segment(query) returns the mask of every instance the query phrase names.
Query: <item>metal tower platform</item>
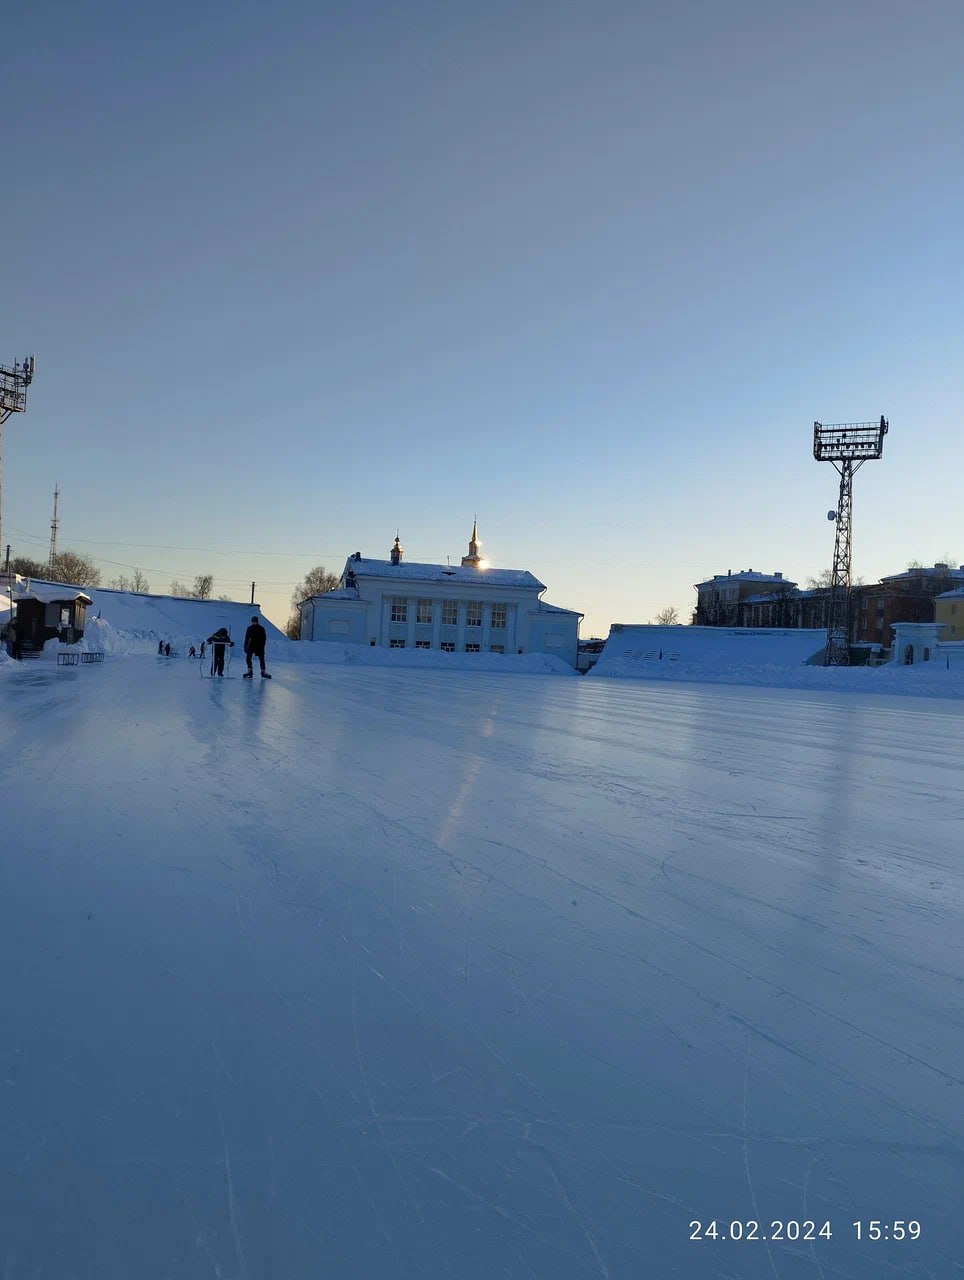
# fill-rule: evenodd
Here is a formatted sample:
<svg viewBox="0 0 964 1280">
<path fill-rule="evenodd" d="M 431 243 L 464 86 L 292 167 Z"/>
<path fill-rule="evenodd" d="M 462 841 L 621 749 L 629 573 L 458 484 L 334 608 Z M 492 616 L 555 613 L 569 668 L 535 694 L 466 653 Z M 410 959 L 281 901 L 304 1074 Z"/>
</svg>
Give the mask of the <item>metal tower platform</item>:
<svg viewBox="0 0 964 1280">
<path fill-rule="evenodd" d="M 827 513 L 837 523 L 831 579 L 825 666 L 849 665 L 853 474 L 866 461 L 882 457 L 883 439 L 890 425 L 882 415 L 878 422 L 835 424 L 825 425 L 814 421 L 813 453 L 816 460 L 831 462 L 840 475 L 837 510 Z"/>
</svg>

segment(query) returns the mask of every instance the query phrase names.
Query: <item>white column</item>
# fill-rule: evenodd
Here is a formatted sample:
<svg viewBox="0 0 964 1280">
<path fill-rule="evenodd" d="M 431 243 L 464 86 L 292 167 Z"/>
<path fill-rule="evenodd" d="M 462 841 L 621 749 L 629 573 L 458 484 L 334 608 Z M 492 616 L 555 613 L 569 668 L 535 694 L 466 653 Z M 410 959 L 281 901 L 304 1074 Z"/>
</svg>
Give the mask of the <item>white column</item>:
<svg viewBox="0 0 964 1280">
<path fill-rule="evenodd" d="M 466 636 L 466 601 L 459 601 L 457 605 L 457 621 L 456 652 L 460 652 L 464 651 L 465 640 Z"/>
<path fill-rule="evenodd" d="M 433 649 L 439 649 L 440 645 L 440 637 L 442 609 L 440 599 L 433 600 L 432 627 L 432 635 L 431 644 Z"/>
</svg>

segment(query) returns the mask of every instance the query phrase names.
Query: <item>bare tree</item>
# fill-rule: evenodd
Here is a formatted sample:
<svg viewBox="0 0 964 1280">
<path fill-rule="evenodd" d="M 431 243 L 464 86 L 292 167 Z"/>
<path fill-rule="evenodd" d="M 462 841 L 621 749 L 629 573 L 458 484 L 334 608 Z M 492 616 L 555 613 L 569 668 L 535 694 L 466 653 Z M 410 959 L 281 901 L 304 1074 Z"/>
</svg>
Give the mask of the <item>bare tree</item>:
<svg viewBox="0 0 964 1280">
<path fill-rule="evenodd" d="M 10 568 L 11 573 L 20 575 L 26 578 L 46 578 L 48 571 L 48 565 L 31 559 L 27 557 L 11 557 Z"/>
<path fill-rule="evenodd" d="M 829 589 L 832 584 L 832 569 L 824 569 L 815 577 L 808 577 L 806 580 L 806 587 L 811 590 L 820 589 Z M 855 586 L 864 584 L 864 578 L 860 575 L 851 578 L 851 585 Z"/>
<path fill-rule="evenodd" d="M 293 591 L 291 599 L 292 612 L 285 629 L 286 635 L 292 639 L 300 639 L 301 616 L 298 606 L 301 602 L 313 596 L 324 594 L 338 587 L 340 580 L 339 575 L 332 573 L 323 565 L 317 565 L 311 569 Z"/>
<path fill-rule="evenodd" d="M 57 554 L 47 574 L 50 579 L 81 587 L 97 587 L 101 580 L 101 571 L 90 557 L 67 550 Z"/>
<path fill-rule="evenodd" d="M 665 608 L 658 612 L 653 622 L 658 625 L 679 625 L 679 613 L 676 607 L 671 606 Z"/>
<path fill-rule="evenodd" d="M 113 589 L 128 592 L 145 594 L 150 592 L 150 584 L 139 568 L 135 570 L 131 577 L 122 574 L 110 580 L 108 586 Z"/>
<path fill-rule="evenodd" d="M 205 575 L 197 575 L 192 586 L 185 585 L 176 580 L 171 583 L 169 590 L 169 594 L 176 597 L 206 600 L 211 598 L 213 586 L 213 575 L 207 574 Z"/>
</svg>

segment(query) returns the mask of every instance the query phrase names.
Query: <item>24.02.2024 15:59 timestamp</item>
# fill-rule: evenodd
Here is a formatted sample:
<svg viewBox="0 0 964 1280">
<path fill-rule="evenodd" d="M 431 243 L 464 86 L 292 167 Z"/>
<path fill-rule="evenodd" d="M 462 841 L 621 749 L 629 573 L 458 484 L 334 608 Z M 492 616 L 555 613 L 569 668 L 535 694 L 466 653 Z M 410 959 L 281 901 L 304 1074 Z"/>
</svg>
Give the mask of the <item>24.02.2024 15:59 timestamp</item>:
<svg viewBox="0 0 964 1280">
<path fill-rule="evenodd" d="M 829 1220 L 820 1223 L 810 1220 L 773 1220 L 767 1225 L 753 1220 L 722 1222 L 716 1219 L 705 1222 L 694 1220 L 689 1223 L 690 1239 L 696 1241 L 773 1241 L 830 1240 L 834 1234 Z M 921 1226 L 918 1220 L 857 1220 L 849 1225 L 858 1241 L 913 1241 L 920 1238 Z"/>
</svg>

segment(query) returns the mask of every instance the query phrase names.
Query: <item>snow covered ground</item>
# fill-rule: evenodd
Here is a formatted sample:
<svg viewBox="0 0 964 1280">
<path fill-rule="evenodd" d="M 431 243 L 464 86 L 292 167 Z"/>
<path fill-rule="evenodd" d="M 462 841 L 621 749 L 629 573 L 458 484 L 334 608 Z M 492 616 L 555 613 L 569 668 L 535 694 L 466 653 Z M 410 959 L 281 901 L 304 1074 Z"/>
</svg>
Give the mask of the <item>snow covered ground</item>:
<svg viewBox="0 0 964 1280">
<path fill-rule="evenodd" d="M 133 658 L 66 670 L 43 662 L 5 665 L 0 682 L 0 804 L 5 832 L 0 870 L 0 1275 L 83 1280 L 505 1277 L 720 1280 L 872 1280 L 963 1275 L 962 1180 L 964 734 L 959 703 L 869 695 L 279 663 L 272 682 L 200 680 L 192 663 Z M 831 1223 L 831 1240 L 690 1240 L 696 1221 L 732 1236 L 731 1223 Z M 857 1240 L 852 1222 L 917 1220 L 920 1240 Z"/>
<path fill-rule="evenodd" d="M 592 678 L 708 683 L 949 698 L 964 698 L 964 662 L 959 654 L 951 655 L 956 646 L 945 646 L 939 659 L 910 667 L 893 661 L 880 666 L 825 667 L 811 664 L 815 658 L 822 659 L 826 638 L 825 631 L 642 625 L 613 626 L 599 660 L 588 674 Z"/>
</svg>

